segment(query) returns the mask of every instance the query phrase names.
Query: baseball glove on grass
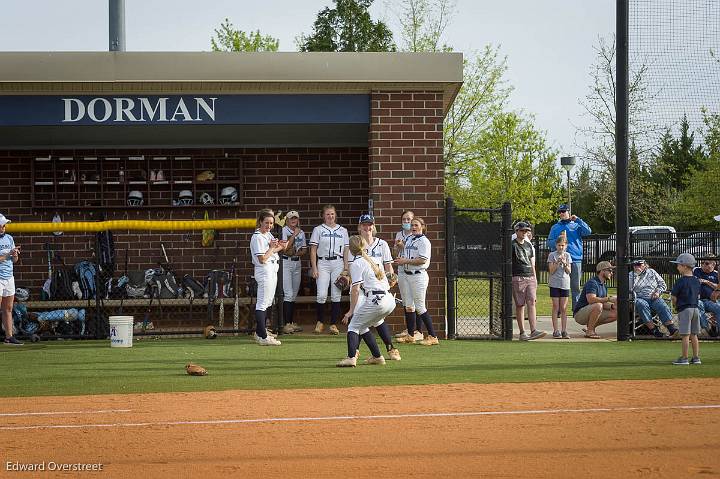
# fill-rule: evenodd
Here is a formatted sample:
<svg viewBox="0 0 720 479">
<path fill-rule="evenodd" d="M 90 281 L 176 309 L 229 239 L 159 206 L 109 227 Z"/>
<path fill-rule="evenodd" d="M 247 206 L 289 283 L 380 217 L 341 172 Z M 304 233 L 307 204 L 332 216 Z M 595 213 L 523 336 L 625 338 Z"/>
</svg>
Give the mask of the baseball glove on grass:
<svg viewBox="0 0 720 479">
<path fill-rule="evenodd" d="M 201 366 L 195 364 L 189 363 L 185 367 L 187 374 L 194 376 L 203 376 L 207 375 L 207 370 Z"/>
<path fill-rule="evenodd" d="M 349 273 L 346 271 L 342 271 L 334 283 L 336 287 L 344 291 L 348 289 L 351 283 L 351 279 Z"/>
<path fill-rule="evenodd" d="M 213 325 L 209 325 L 204 328 L 204 335 L 206 339 L 213 339 L 217 338 L 217 333 L 215 328 Z"/>
<path fill-rule="evenodd" d="M 397 283 L 398 281 L 398 277 L 396 273 L 386 273 L 386 275 L 390 288 L 394 287 Z"/>
</svg>

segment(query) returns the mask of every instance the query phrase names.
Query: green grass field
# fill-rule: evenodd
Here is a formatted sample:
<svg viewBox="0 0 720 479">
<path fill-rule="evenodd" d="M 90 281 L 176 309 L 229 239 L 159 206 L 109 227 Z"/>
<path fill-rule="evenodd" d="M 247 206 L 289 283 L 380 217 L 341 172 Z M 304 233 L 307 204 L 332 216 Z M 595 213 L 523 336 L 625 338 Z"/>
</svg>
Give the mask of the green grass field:
<svg viewBox="0 0 720 479">
<path fill-rule="evenodd" d="M 133 348 L 110 348 L 109 341 L 79 341 L 43 342 L 17 347 L 0 347 L 0 360 L 3 366 L 0 376 L 0 397 L 196 391 L 235 389 L 328 388 L 355 386 L 417 384 L 522 382 L 709 377 L 720 377 L 720 343 L 701 343 L 702 366 L 678 367 L 669 363 L 680 354 L 680 342 L 660 341 L 641 341 L 629 343 L 604 342 L 541 342 L 531 343 L 488 341 L 441 341 L 440 347 L 407 346 L 399 345 L 403 358 L 401 362 L 390 362 L 385 366 L 359 366 L 354 369 L 340 369 L 333 365 L 346 354 L 344 336 L 334 337 L 292 336 L 282 337 L 283 345 L 279 347 L 258 347 L 247 337 L 223 338 L 213 341 L 197 338 L 136 341 Z M 210 375 L 204 377 L 191 377 L 185 374 L 184 365 L 191 361 L 207 367 Z M 361 359 L 367 356 L 367 347 L 361 347 Z"/>
</svg>

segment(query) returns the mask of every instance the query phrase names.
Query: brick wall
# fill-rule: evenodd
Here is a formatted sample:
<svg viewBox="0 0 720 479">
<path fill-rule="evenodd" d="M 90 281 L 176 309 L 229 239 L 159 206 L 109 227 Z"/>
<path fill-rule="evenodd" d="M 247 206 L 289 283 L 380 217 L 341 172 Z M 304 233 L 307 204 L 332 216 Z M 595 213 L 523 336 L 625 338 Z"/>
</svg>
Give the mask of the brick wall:
<svg viewBox="0 0 720 479">
<path fill-rule="evenodd" d="M 373 199 L 379 237 L 392 238 L 399 229 L 402 209 L 410 209 L 425 220 L 428 227 L 427 236 L 432 245 L 432 260 L 428 272 L 430 279 L 427 296 L 427 305 L 438 333 L 443 333 L 445 326 L 445 242 L 443 132 L 442 92 L 376 91 L 371 94 L 371 117 L 369 151 L 370 194 Z M 392 322 L 400 322 L 402 313 L 398 308 Z"/>
<path fill-rule="evenodd" d="M 49 222 L 56 210 L 32 210 L 31 205 L 32 184 L 30 166 L 34 158 L 51 155 L 64 156 L 93 156 L 97 157 L 142 155 L 210 157 L 227 153 L 243 162 L 241 183 L 243 188 L 244 205 L 239 208 L 208 209 L 211 218 L 254 217 L 259 208 L 270 207 L 284 210 L 295 209 L 300 212 L 303 227 L 308 237 L 314 226 L 320 223 L 320 207 L 329 202 L 337 206 L 340 222 L 353 232 L 359 214 L 367 209 L 368 191 L 368 171 L 367 148 L 314 149 L 300 148 L 275 148 L 270 149 L 212 150 L 168 150 L 116 151 L 98 150 L 76 151 L 0 151 L 0 211 L 15 222 Z M 251 273 L 249 250 L 250 231 L 225 230 L 218 232 L 214 247 L 201 247 L 201 231 L 179 232 L 114 231 L 119 269 L 124 269 L 125 248 L 129 250 L 129 270 L 154 267 L 162 258 L 160 243 L 164 244 L 177 272 L 190 274 L 200 280 L 209 269 L 230 269 L 234 259 L 238 258 L 241 282 L 246 282 Z M 31 287 L 34 299 L 38 297 L 41 286 L 47 276 L 45 244 L 51 243 L 68 265 L 91 255 L 94 242 L 94 234 L 66 233 L 58 238 L 49 234 L 15 234 L 16 243 L 22 246 L 23 258 L 16 266 L 16 282 Z M 143 219 L 148 220 L 201 218 L 205 210 L 201 208 L 184 209 L 176 208 L 92 210 L 59 210 L 63 221 L 95 221 L 105 214 L 107 219 Z M 313 322 L 314 308 L 302 307 L 306 322 Z"/>
</svg>

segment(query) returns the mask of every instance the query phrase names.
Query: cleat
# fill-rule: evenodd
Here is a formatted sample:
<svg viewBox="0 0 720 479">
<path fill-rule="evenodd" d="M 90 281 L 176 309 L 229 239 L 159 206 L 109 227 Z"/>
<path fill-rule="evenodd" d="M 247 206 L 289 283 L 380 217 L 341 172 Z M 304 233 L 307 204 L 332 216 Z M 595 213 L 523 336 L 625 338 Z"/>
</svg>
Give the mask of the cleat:
<svg viewBox="0 0 720 479">
<path fill-rule="evenodd" d="M 406 329 L 401 332 L 394 335 L 395 338 L 399 338 L 404 337 L 408 335 L 408 330 Z"/>
<path fill-rule="evenodd" d="M 406 335 L 406 336 L 399 338 L 397 341 L 401 343 L 412 344 L 416 343 L 415 342 L 415 339 L 413 335 Z"/>
<path fill-rule="evenodd" d="M 13 346 L 21 346 L 24 344 L 18 340 L 13 336 L 12 336 L 8 338 L 5 338 L 3 343 L 4 345 Z"/>
<path fill-rule="evenodd" d="M 372 356 L 371 356 L 365 360 L 365 364 L 368 365 L 385 365 L 386 361 L 384 357 L 382 356 L 376 358 Z"/>
<path fill-rule="evenodd" d="M 261 338 L 256 335 L 255 338 L 256 343 L 261 346 L 280 346 L 281 342 L 273 337 L 272 336 L 268 336 L 265 338 Z"/>
<path fill-rule="evenodd" d="M 357 355 L 356 357 L 352 357 L 352 358 L 348 357 L 340 361 L 335 365 L 338 367 L 356 367 L 357 361 Z"/>
<path fill-rule="evenodd" d="M 700 358 L 698 357 L 692 357 L 689 362 L 692 365 L 698 365 L 702 364 Z"/>
<path fill-rule="evenodd" d="M 278 334 L 274 333 L 268 329 L 266 329 L 266 335 L 275 338 L 278 336 L 276 335 Z"/>
<path fill-rule="evenodd" d="M 282 331 L 285 334 L 292 334 L 296 331 L 295 330 L 293 326 L 292 323 L 288 323 L 283 326 Z"/>
<path fill-rule="evenodd" d="M 420 344 L 427 346 L 439 345 L 439 341 L 437 337 L 432 336 L 428 335 L 428 337 L 420 342 Z"/>
<path fill-rule="evenodd" d="M 314 330 L 314 334 L 320 334 L 322 333 L 324 329 L 324 325 L 322 322 L 318 321 L 317 320 Z"/>
<path fill-rule="evenodd" d="M 394 348 L 393 348 L 387 352 L 390 360 L 400 361 L 401 359 L 400 353 L 398 349 Z"/>
<path fill-rule="evenodd" d="M 415 341 L 422 341 L 424 338 L 423 334 L 419 331 L 416 331 L 413 336 Z"/>
</svg>

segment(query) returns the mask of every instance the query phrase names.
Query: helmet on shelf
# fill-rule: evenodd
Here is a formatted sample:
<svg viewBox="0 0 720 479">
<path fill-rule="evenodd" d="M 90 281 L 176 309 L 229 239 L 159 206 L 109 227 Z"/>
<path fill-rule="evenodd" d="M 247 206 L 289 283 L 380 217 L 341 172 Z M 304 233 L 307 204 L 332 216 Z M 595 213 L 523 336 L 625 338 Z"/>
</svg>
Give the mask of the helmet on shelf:
<svg viewBox="0 0 720 479">
<path fill-rule="evenodd" d="M 141 192 L 137 190 L 133 190 L 129 192 L 127 200 L 127 204 L 130 206 L 142 206 L 144 202 L 142 192 Z"/>
<path fill-rule="evenodd" d="M 205 192 L 200 195 L 200 196 L 199 200 L 201 204 L 206 205 L 213 205 L 214 203 L 214 199 L 209 193 Z"/>
<path fill-rule="evenodd" d="M 19 301 L 20 302 L 24 302 L 28 300 L 30 295 L 29 289 L 21 287 L 17 287 L 15 291 L 15 300 Z"/>
<path fill-rule="evenodd" d="M 222 189 L 219 199 L 219 203 L 223 205 L 229 205 L 238 201 L 238 197 L 237 188 L 230 186 Z"/>
<path fill-rule="evenodd" d="M 181 190 L 178 195 L 178 205 L 192 205 L 193 203 L 193 196 L 192 191 L 188 190 Z"/>
</svg>

